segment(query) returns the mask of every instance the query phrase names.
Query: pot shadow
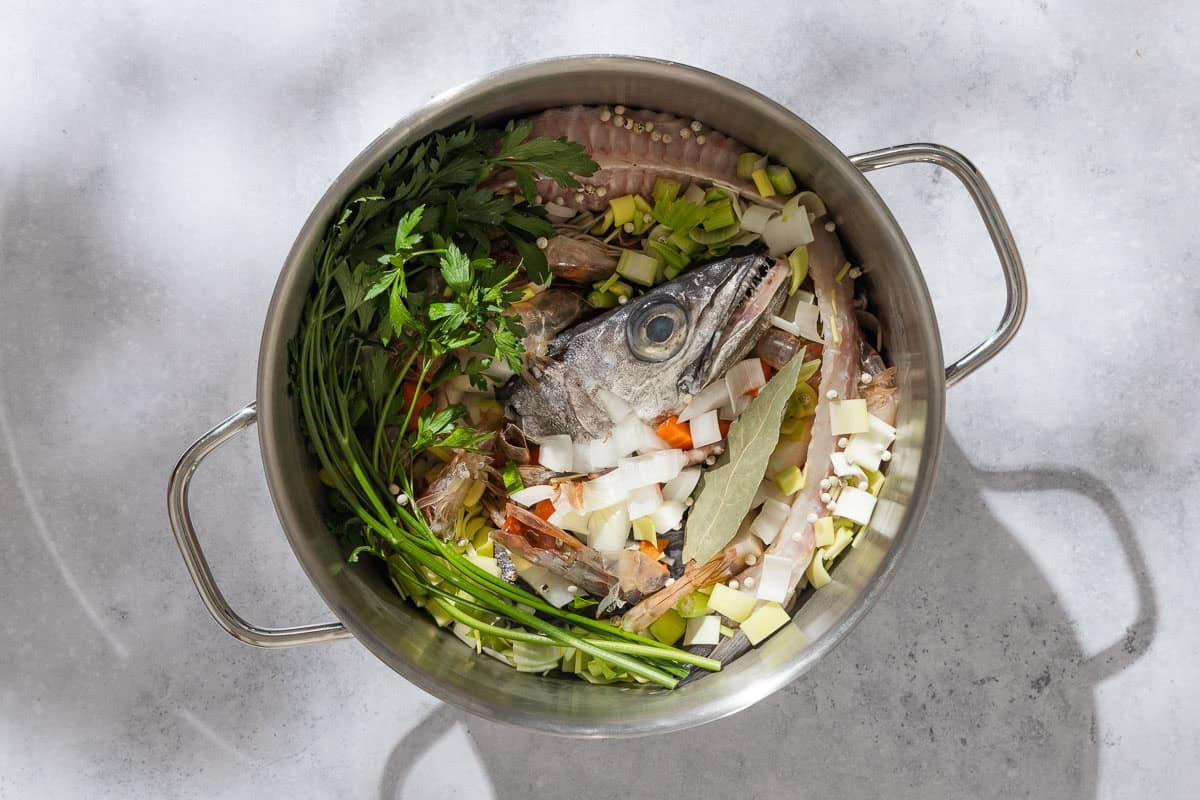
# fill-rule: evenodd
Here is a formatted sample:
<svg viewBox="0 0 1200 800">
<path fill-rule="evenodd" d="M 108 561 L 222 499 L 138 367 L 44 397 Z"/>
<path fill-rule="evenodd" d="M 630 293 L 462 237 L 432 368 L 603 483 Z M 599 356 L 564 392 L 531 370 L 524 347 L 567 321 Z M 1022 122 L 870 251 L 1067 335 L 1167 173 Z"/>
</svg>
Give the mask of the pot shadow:
<svg viewBox="0 0 1200 800">
<path fill-rule="evenodd" d="M 1152 641 L 1158 620 L 1152 587 L 1129 519 L 1110 490 L 1096 477 L 1074 467 L 1048 466 L 1012 472 L 989 472 L 974 467 L 952 439 L 948 439 L 930 510 L 904 564 L 878 604 L 848 638 L 801 679 L 741 714 L 675 736 L 585 742 L 524 732 L 442 706 L 398 741 L 384 765 L 379 797 L 391 800 L 424 772 L 413 767 L 459 724 L 472 740 L 498 798 L 578 794 L 581 780 L 594 780 L 596 793 L 606 784 L 632 796 L 660 796 L 679 786 L 704 785 L 707 793 L 766 796 L 797 789 L 816 780 L 843 796 L 868 796 L 883 788 L 894 798 L 941 796 L 1040 796 L 1089 799 L 1096 795 L 1098 752 L 1095 686 L 1139 659 Z M 1118 641 L 1087 656 L 1058 596 L 1006 525 L 988 510 L 984 492 L 1064 491 L 1098 507 L 1111 526 L 1136 587 L 1137 614 Z M 600 765 L 612 765 L 612 779 L 590 778 Z M 1045 535 L 1057 532 L 1047 518 Z"/>
</svg>

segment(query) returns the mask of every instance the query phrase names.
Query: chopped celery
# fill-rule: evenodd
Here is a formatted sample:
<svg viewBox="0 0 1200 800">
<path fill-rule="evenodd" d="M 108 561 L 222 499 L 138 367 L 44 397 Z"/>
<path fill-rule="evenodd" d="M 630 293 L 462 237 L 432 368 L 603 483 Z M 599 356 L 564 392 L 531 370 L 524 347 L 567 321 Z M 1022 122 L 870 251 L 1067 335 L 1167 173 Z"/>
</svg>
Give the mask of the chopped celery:
<svg viewBox="0 0 1200 800">
<path fill-rule="evenodd" d="M 836 532 L 833 543 L 829 546 L 821 549 L 825 552 L 825 558 L 828 564 L 833 562 L 850 543 L 854 537 L 852 530 L 848 527 L 839 527 Z"/>
<path fill-rule="evenodd" d="M 660 177 L 656 178 L 652 193 L 652 195 L 656 203 L 661 202 L 670 202 L 676 199 L 681 188 L 680 182 L 670 179 Z"/>
<path fill-rule="evenodd" d="M 768 198 L 773 196 L 777 193 L 769 178 L 765 169 L 760 168 L 754 170 L 751 176 L 754 182 L 759 195 L 764 198 Z"/>
<path fill-rule="evenodd" d="M 702 245 L 692 239 L 685 232 L 674 231 L 668 238 L 667 243 L 675 248 L 685 255 L 694 255 L 702 249 Z"/>
<path fill-rule="evenodd" d="M 715 187 L 711 187 L 705 192 L 704 199 L 706 204 L 707 204 L 724 199 L 728 199 L 729 195 L 720 189 Z"/>
<path fill-rule="evenodd" d="M 794 295 L 803 281 L 807 277 L 809 266 L 809 255 L 806 245 L 800 245 L 792 251 L 788 258 L 788 262 L 791 270 L 791 282 L 789 290 L 789 295 Z"/>
<path fill-rule="evenodd" d="M 719 192 L 721 199 L 708 203 L 707 207 L 711 211 L 701 226 L 707 231 L 712 231 L 736 225 L 737 220 L 732 208 L 731 201 Z"/>
<path fill-rule="evenodd" d="M 743 178 L 750 178 L 755 169 L 759 161 L 764 157 L 759 154 L 752 152 L 747 152 L 739 155 L 737 165 L 737 176 Z"/>
<path fill-rule="evenodd" d="M 686 270 L 683 268 L 678 268 L 670 265 L 666 265 L 663 270 L 663 277 L 665 281 L 672 281 Z"/>
<path fill-rule="evenodd" d="M 506 492 L 510 495 L 525 488 L 520 475 L 519 466 L 514 462 L 509 461 L 503 469 L 502 476 Z"/>
<path fill-rule="evenodd" d="M 741 631 L 745 634 L 752 645 L 758 644 L 792 619 L 778 602 L 768 602 L 758 609 L 740 625 Z"/>
<path fill-rule="evenodd" d="M 711 609 L 735 621 L 740 622 L 748 618 L 753 611 L 756 604 L 756 596 L 750 593 L 730 588 L 724 584 L 716 584 L 709 598 L 709 605 Z"/>
<path fill-rule="evenodd" d="M 840 436 L 867 432 L 869 428 L 869 416 L 865 399 L 859 398 L 846 400 L 835 400 L 830 402 L 830 427 L 834 436 Z"/>
<path fill-rule="evenodd" d="M 652 518 L 648 516 L 642 516 L 632 520 L 633 534 L 633 538 L 637 541 L 641 541 L 656 542 L 656 530 Z"/>
<path fill-rule="evenodd" d="M 796 465 L 793 465 L 775 475 L 774 481 L 780 492 L 786 495 L 791 495 L 803 488 L 806 482 L 806 472 Z"/>
<path fill-rule="evenodd" d="M 728 226 L 709 231 L 699 228 L 693 230 L 688 234 L 692 239 L 702 245 L 717 245 L 735 237 L 740 233 L 738 226 L 735 223 Z"/>
<path fill-rule="evenodd" d="M 885 478 L 884 474 L 880 471 L 868 469 L 859 465 L 864 471 L 868 478 L 868 484 L 867 491 L 873 495 L 878 496 L 884 482 Z"/>
<path fill-rule="evenodd" d="M 594 308 L 603 309 L 610 309 L 616 307 L 619 303 L 618 296 L 610 292 L 591 291 L 586 297 L 586 302 Z"/>
<path fill-rule="evenodd" d="M 793 176 L 789 169 L 785 166 L 779 165 L 771 165 L 766 168 L 767 175 L 771 183 L 779 194 L 790 194 L 796 191 L 797 187 Z"/>
<path fill-rule="evenodd" d="M 690 260 L 687 255 L 680 253 L 672 247 L 652 240 L 648 240 L 644 243 L 648 250 L 659 260 L 665 263 L 668 267 L 673 268 L 677 271 L 681 271 L 688 266 Z"/>
<path fill-rule="evenodd" d="M 607 290 L 619 297 L 623 296 L 627 298 L 631 298 L 634 292 L 633 287 L 627 283 L 618 280 L 611 285 Z"/>
<path fill-rule="evenodd" d="M 641 195 L 634 195 L 633 200 L 636 210 L 644 214 L 652 214 L 653 208 Z"/>
<path fill-rule="evenodd" d="M 481 556 L 494 557 L 494 541 L 488 536 L 486 540 L 482 544 L 476 545 L 476 554 Z"/>
<path fill-rule="evenodd" d="M 697 591 L 687 595 L 677 602 L 675 609 L 681 617 L 686 618 L 701 617 L 707 615 L 709 611 L 708 596 Z"/>
<path fill-rule="evenodd" d="M 622 250 L 616 271 L 632 282 L 648 287 L 653 286 L 659 263 L 653 258 L 642 253 L 630 250 Z"/>
<path fill-rule="evenodd" d="M 665 225 L 660 223 L 654 225 L 648 232 L 647 237 L 652 240 L 660 242 L 665 242 L 671 233 L 671 229 Z"/>
<path fill-rule="evenodd" d="M 674 644 L 682 637 L 686 624 L 681 616 L 673 610 L 668 610 L 663 616 L 649 626 L 649 632 L 656 639 L 666 644 Z"/>
</svg>

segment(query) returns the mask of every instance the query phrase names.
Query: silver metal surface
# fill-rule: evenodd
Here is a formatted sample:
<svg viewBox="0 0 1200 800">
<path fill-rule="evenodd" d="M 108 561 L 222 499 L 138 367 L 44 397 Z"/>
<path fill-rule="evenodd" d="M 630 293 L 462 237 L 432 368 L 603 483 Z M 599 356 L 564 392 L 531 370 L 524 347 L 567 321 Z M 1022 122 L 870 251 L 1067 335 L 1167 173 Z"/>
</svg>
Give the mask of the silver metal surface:
<svg viewBox="0 0 1200 800">
<path fill-rule="evenodd" d="M 280 648 L 346 638 L 352 635 L 339 623 L 335 622 L 285 628 L 265 628 L 249 623 L 233 610 L 220 590 L 199 544 L 190 515 L 188 500 L 191 479 L 203 459 L 225 442 L 256 421 L 256 404 L 251 403 L 217 425 L 191 445 L 182 456 L 171 476 L 168 488 L 168 512 L 172 529 L 190 575 L 207 609 L 220 626 L 234 637 L 247 644 L 264 648 Z"/>
<path fill-rule="evenodd" d="M 315 587 L 350 632 L 394 670 L 437 697 L 492 720 L 558 734 L 595 737 L 645 735 L 696 726 L 745 709 L 803 674 L 851 630 L 882 592 L 923 513 L 941 448 L 946 376 L 931 300 L 910 248 L 890 212 L 856 165 L 804 121 L 764 96 L 720 76 L 677 64 L 641 58 L 585 56 L 539 62 L 502 72 L 440 96 L 377 138 L 350 164 L 321 199 L 300 232 L 282 268 L 263 328 L 258 375 L 259 437 L 270 491 L 289 543 Z M 577 680 L 523 674 L 476 654 L 397 596 L 383 575 L 370 563 L 349 564 L 322 520 L 321 486 L 299 430 L 297 410 L 287 391 L 287 342 L 295 334 L 312 278 L 311 252 L 344 199 L 402 145 L 470 117 L 485 123 L 575 103 L 647 107 L 697 119 L 790 166 L 801 184 L 818 192 L 829 207 L 852 259 L 889 266 L 871 271 L 870 284 L 899 377 L 900 414 L 889 478 L 865 539 L 835 569 L 832 583 L 800 605 L 792 624 L 720 672 L 671 691 L 651 688 L 594 686 Z M 959 363 L 958 378 L 1004 345 L 1002 341 Z M 208 602 L 215 589 L 202 570 L 196 580 Z M 187 524 L 186 503 L 173 500 L 172 518 Z M 185 557 L 198 552 L 192 535 L 180 544 Z M 212 450 L 203 439 L 188 452 Z M 231 435 L 220 427 L 205 438 Z M 214 609 L 224 628 L 239 636 Z"/>
<path fill-rule="evenodd" d="M 959 179 L 972 198 L 982 218 L 1000 261 L 1007 292 L 1006 304 L 998 327 L 989 337 L 946 368 L 946 386 L 953 385 L 985 364 L 1001 351 L 1016 334 L 1023 320 L 1027 305 L 1027 283 L 1021 258 L 1013 235 L 990 187 L 977 168 L 962 154 L 945 146 L 928 143 L 915 143 L 886 148 L 852 156 L 849 160 L 865 172 L 912 163 L 929 163 L 945 169 Z"/>
</svg>

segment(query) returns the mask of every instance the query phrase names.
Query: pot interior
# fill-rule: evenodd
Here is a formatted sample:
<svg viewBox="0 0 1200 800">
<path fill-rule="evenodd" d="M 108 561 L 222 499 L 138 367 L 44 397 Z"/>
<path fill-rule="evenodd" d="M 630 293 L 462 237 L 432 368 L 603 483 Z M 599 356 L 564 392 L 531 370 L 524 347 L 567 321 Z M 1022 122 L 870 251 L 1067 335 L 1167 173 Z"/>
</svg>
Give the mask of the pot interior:
<svg viewBox="0 0 1200 800">
<path fill-rule="evenodd" d="M 932 308 L 921 273 L 896 222 L 868 182 L 837 148 L 795 115 L 746 87 L 703 71 L 659 61 L 612 57 L 576 57 L 521 66 L 444 95 L 380 136 L 355 159 L 321 200 L 301 231 L 283 267 L 266 320 L 260 354 L 258 392 L 260 442 L 270 490 L 292 548 L 326 603 L 359 640 L 400 674 L 441 699 L 491 719 L 554 733 L 585 736 L 633 735 L 681 729 L 719 718 L 751 705 L 803 673 L 848 632 L 878 595 L 922 512 L 940 447 L 944 392 L 943 361 Z M 835 568 L 831 585 L 806 596 L 791 625 L 723 670 L 670 691 L 653 688 L 596 686 L 575 679 L 525 675 L 467 648 L 449 632 L 437 629 L 426 614 L 402 601 L 374 564 L 349 564 L 322 520 L 320 485 L 300 433 L 297 409 L 287 391 L 287 343 L 296 331 L 312 275 L 310 253 L 345 197 L 399 148 L 427 134 L 471 117 L 487 124 L 551 107 L 576 104 L 625 104 L 670 112 L 722 131 L 791 168 L 801 186 L 817 191 L 829 207 L 850 257 L 868 268 L 870 292 L 880 313 L 888 359 L 899 368 L 899 431 L 888 478 L 867 536 Z"/>
</svg>

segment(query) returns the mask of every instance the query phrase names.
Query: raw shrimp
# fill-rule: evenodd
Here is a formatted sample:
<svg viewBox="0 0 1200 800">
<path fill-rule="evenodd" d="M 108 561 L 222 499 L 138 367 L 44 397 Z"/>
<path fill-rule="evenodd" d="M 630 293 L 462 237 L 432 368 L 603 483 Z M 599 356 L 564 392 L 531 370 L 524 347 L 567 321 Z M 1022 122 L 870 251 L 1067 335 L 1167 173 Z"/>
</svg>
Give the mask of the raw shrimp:
<svg viewBox="0 0 1200 800">
<path fill-rule="evenodd" d="M 550 270 L 555 276 L 574 283 L 590 283 L 608 278 L 615 272 L 619 259 L 620 249 L 587 234 L 564 232 L 548 240 L 544 253 Z"/>
<path fill-rule="evenodd" d="M 862 361 L 863 375 L 869 377 L 869 381 L 862 386 L 861 392 L 867 403 L 868 412 L 891 426 L 895 425 L 897 412 L 896 387 L 896 367 L 886 367 L 878 352 L 864 341 L 862 345 Z"/>
<path fill-rule="evenodd" d="M 417 501 L 417 507 L 422 510 L 434 533 L 443 534 L 450 528 L 474 481 L 478 480 L 487 482 L 495 471 L 489 466 L 490 454 L 475 452 L 460 449 L 455 451 L 453 458 L 440 471 Z"/>
<path fill-rule="evenodd" d="M 556 336 L 590 314 L 593 310 L 579 292 L 567 289 L 549 288 L 515 304 L 511 308 L 519 315 L 526 333 L 524 339 L 526 367 L 539 366 L 545 359 L 550 346 Z"/>
</svg>

